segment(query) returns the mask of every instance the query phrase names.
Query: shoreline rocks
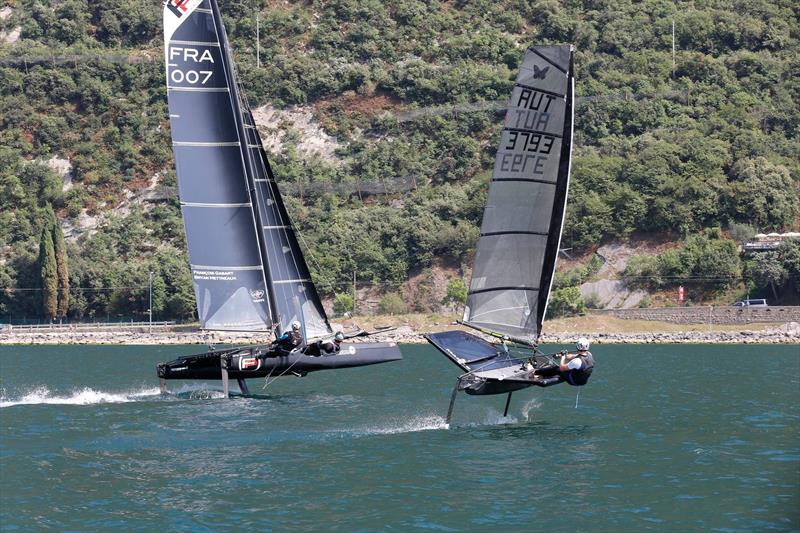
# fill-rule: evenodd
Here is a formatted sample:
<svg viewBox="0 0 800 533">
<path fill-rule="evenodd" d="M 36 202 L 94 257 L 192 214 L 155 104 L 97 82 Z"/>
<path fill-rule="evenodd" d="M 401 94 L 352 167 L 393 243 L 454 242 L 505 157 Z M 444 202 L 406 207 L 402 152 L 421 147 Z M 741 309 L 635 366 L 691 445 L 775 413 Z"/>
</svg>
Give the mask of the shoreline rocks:
<svg viewBox="0 0 800 533">
<path fill-rule="evenodd" d="M 22 329 L 0 332 L 0 345 L 151 345 L 266 344 L 271 340 L 270 335 L 217 332 L 183 331 L 156 331 L 149 333 L 141 328 L 133 328 L 125 330 L 102 331 L 39 330 L 27 331 Z M 541 339 L 542 344 L 572 344 L 579 336 L 587 336 L 595 344 L 800 344 L 800 323 L 790 322 L 777 328 L 765 330 L 713 331 L 603 333 L 588 334 L 576 331 L 544 333 Z M 394 342 L 400 344 L 425 344 L 423 332 L 414 331 L 410 326 L 401 326 L 366 337 L 357 337 L 346 341 L 351 343 L 372 342 Z M 451 329 L 461 329 L 457 325 Z"/>
</svg>

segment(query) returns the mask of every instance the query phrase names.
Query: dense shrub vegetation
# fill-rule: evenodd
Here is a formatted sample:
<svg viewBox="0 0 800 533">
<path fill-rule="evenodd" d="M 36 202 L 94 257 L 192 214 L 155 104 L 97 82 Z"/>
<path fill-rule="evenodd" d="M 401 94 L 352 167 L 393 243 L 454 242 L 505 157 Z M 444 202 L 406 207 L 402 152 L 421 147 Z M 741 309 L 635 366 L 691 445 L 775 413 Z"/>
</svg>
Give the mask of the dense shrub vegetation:
<svg viewBox="0 0 800 533">
<path fill-rule="evenodd" d="M 397 194 L 355 194 L 311 193 L 287 197 L 288 206 L 314 256 L 309 263 L 324 295 L 344 291 L 355 270 L 361 280 L 385 284 L 394 293 L 408 277 L 440 260 L 455 265 L 468 261 L 474 247 L 502 116 L 490 111 L 448 112 L 405 121 L 384 112 L 507 99 L 525 45 L 567 41 L 576 44 L 577 94 L 585 97 L 577 111 L 576 144 L 564 246 L 586 250 L 607 239 L 624 238 L 634 232 L 666 232 L 686 241 L 685 250 L 633 263 L 630 276 L 659 287 L 685 275 L 713 290 L 743 275 L 735 249 L 702 229 L 746 225 L 763 232 L 796 226 L 800 212 L 800 112 L 800 47 L 796 5 L 788 0 L 719 1 L 475 0 L 461 2 L 350 0 L 245 3 L 220 0 L 251 106 L 312 104 L 321 123 L 343 143 L 338 163 L 302 156 L 291 146 L 273 157 L 274 170 L 284 186 L 370 184 L 412 179 L 415 187 Z M 162 186 L 175 187 L 163 75 L 160 3 L 143 0 L 2 0 L 13 10 L 0 29 L 22 28 L 19 42 L 0 45 L 0 288 L 0 316 L 37 316 L 36 288 L 39 239 L 51 207 L 62 222 L 75 223 L 81 215 L 109 213 L 158 174 Z M 147 207 L 120 210 L 96 231 L 69 240 L 71 317 L 100 317 L 146 313 L 145 291 L 153 272 L 154 313 L 160 317 L 192 317 L 193 298 L 177 197 Z M 54 156 L 70 159 L 73 169 L 71 188 L 43 163 Z M 255 63 L 256 8 L 260 13 L 260 70 Z M 671 23 L 676 27 L 676 63 L 672 66 Z M 752 274 L 766 290 L 776 278 Z M 758 257 L 743 272 L 763 272 Z M 391 296 L 386 307 L 402 308 Z M 337 309 L 349 308 L 341 297 Z"/>
</svg>

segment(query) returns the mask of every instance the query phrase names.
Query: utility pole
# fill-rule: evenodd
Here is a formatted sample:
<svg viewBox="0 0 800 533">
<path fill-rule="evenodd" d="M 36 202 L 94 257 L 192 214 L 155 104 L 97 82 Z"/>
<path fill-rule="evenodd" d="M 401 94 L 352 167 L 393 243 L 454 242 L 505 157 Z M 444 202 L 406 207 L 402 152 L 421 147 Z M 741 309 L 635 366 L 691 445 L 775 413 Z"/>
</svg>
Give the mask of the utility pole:
<svg viewBox="0 0 800 533">
<path fill-rule="evenodd" d="M 673 17 L 672 22 L 672 78 L 674 81 L 675 73 L 675 21 Z"/>
<path fill-rule="evenodd" d="M 151 270 L 149 273 L 149 307 L 148 311 L 149 315 L 149 333 L 152 333 L 152 287 L 153 273 Z"/>
<path fill-rule="evenodd" d="M 260 57 L 260 10 L 258 6 L 256 6 L 256 43 L 257 65 L 258 70 L 261 68 Z"/>
</svg>

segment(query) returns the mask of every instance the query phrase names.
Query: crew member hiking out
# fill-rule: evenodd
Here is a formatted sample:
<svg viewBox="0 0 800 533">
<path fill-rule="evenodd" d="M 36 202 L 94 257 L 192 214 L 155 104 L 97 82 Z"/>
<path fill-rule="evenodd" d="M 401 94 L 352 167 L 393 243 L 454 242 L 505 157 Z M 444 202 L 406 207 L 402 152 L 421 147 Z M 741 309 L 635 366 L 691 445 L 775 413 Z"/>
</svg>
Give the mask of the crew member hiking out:
<svg viewBox="0 0 800 533">
<path fill-rule="evenodd" d="M 344 334 L 340 331 L 338 331 L 333 338 L 321 339 L 309 345 L 305 351 L 306 355 L 316 356 L 325 355 L 330 355 L 338 353 L 341 349 L 341 343 L 344 339 Z"/>
<path fill-rule="evenodd" d="M 590 343 L 588 339 L 584 338 L 579 338 L 576 343 L 577 354 L 562 353 L 559 365 L 551 365 L 536 369 L 532 373 L 532 378 L 547 377 L 558 375 L 565 381 L 571 385 L 576 386 L 581 386 L 586 384 L 593 370 L 594 364 L 594 360 L 589 348 Z"/>
</svg>

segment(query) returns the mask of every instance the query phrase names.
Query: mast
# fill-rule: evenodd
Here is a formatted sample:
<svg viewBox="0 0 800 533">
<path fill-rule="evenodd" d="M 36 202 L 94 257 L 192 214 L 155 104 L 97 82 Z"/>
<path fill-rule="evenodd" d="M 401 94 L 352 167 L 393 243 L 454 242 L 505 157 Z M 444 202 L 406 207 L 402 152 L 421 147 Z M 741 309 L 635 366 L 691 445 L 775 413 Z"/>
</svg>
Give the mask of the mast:
<svg viewBox="0 0 800 533">
<path fill-rule="evenodd" d="M 241 150 L 245 165 L 245 177 L 251 200 L 255 200 L 256 204 L 251 207 L 256 228 L 261 228 L 263 224 L 257 207 L 259 199 L 255 184 L 255 167 L 249 147 L 249 138 L 245 129 L 239 87 L 235 74 L 235 68 L 227 36 L 217 2 L 216 0 L 209 0 L 223 53 L 226 60 L 224 66 L 230 92 L 234 117 L 241 145 Z M 263 233 L 257 230 L 256 237 L 261 258 L 267 291 L 269 296 L 269 301 L 273 303 L 270 307 L 271 320 L 273 324 L 281 323 L 274 306 L 275 298 L 273 284 L 271 279 L 268 259 L 265 252 L 266 248 Z"/>
<path fill-rule="evenodd" d="M 267 289 L 269 296 L 272 322 L 277 325 L 281 331 L 289 329 L 292 321 L 298 320 L 301 324 L 306 339 L 323 336 L 332 333 L 328 320 L 312 279 L 272 172 L 245 95 L 237 76 L 235 66 L 216 0 L 210 0 L 218 33 L 226 60 L 226 73 L 245 165 L 247 185 L 252 202 L 252 209 Z"/>
<path fill-rule="evenodd" d="M 566 206 L 571 168 L 571 153 L 573 142 L 574 114 L 574 55 L 570 46 L 570 57 L 569 62 L 565 117 L 560 158 L 558 174 L 563 177 L 557 181 L 555 197 L 564 199 L 554 203 L 547 246 L 547 252 L 544 259 L 544 270 L 541 287 L 547 287 L 547 291 L 540 291 L 537 309 L 537 340 L 541 332 L 555 276 L 556 264 L 561 242 L 566 211 Z"/>
</svg>

